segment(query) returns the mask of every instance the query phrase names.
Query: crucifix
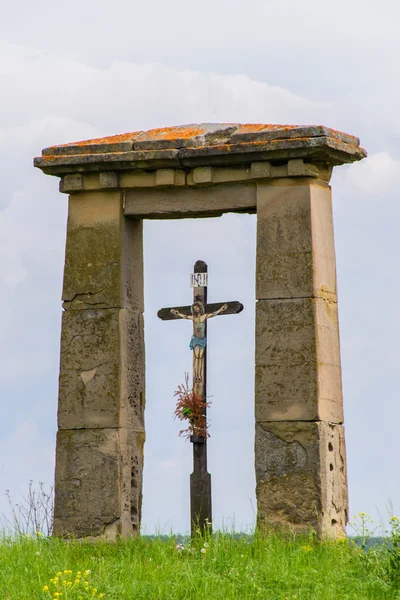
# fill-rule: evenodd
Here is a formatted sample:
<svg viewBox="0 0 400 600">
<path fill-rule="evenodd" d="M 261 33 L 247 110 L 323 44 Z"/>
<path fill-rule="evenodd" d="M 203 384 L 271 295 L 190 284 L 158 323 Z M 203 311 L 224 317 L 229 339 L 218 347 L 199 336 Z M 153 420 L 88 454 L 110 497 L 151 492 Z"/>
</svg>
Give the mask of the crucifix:
<svg viewBox="0 0 400 600">
<path fill-rule="evenodd" d="M 193 305 L 171 308 L 164 308 L 158 311 L 158 317 L 163 320 L 184 319 L 193 321 L 193 332 L 189 346 L 193 353 L 193 392 L 202 398 L 204 406 L 204 417 L 206 412 L 207 393 L 206 386 L 207 364 L 207 319 L 220 315 L 236 314 L 243 310 L 243 305 L 236 301 L 221 303 L 207 304 L 207 295 L 208 279 L 207 264 L 199 259 L 194 266 L 194 272 L 191 276 L 191 286 L 193 290 Z M 212 515 L 211 490 L 211 476 L 207 470 L 207 436 L 193 435 L 189 438 L 193 445 L 193 472 L 190 477 L 191 532 L 193 537 L 197 529 L 203 531 L 207 528 L 211 531 Z"/>
</svg>

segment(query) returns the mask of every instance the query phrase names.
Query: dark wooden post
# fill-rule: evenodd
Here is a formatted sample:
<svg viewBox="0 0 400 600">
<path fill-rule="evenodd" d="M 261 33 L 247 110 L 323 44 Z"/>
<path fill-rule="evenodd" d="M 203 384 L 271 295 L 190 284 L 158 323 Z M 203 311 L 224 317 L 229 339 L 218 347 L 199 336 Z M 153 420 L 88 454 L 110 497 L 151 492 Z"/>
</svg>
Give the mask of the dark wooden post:
<svg viewBox="0 0 400 600">
<path fill-rule="evenodd" d="M 191 528 L 193 536 L 198 528 L 202 532 L 208 529 L 211 533 L 212 521 L 211 477 L 207 470 L 207 437 L 191 436 L 191 441 L 193 445 L 193 471 L 190 477 Z M 201 380 L 196 380 L 195 373 L 196 373 L 195 364 L 193 366 L 193 391 L 203 398 L 204 406 L 204 413 L 206 417 L 207 379 L 207 345 L 204 349 L 204 355 L 202 363 L 202 375 Z M 206 308 L 207 304 L 207 285 L 193 287 L 193 304 L 200 301 Z M 194 275 L 203 273 L 207 273 L 207 264 L 203 261 L 198 260 L 194 266 Z M 204 324 L 205 330 L 204 335 L 207 336 L 207 319 Z M 193 322 L 193 334 L 195 335 L 195 325 Z M 193 352 L 193 364 L 196 359 Z"/>
</svg>

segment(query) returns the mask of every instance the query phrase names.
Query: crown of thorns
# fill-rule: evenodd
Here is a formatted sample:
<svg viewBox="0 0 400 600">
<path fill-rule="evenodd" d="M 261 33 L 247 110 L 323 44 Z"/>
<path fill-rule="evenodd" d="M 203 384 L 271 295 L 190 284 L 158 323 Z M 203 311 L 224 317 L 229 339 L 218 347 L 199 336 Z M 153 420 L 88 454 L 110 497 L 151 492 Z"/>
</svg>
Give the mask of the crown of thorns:
<svg viewBox="0 0 400 600">
<path fill-rule="evenodd" d="M 194 307 L 198 306 L 200 310 L 204 315 L 205 311 L 205 307 L 204 304 L 200 301 L 196 301 L 191 307 L 191 312 L 193 315 Z"/>
</svg>

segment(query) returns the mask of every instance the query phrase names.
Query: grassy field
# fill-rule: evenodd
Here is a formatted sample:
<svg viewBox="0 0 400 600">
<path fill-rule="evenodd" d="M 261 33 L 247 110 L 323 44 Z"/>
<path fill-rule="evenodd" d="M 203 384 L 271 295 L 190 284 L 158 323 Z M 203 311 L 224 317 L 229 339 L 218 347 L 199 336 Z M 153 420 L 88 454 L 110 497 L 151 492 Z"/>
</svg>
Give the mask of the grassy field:
<svg viewBox="0 0 400 600">
<path fill-rule="evenodd" d="M 363 550 L 352 541 L 320 542 L 311 537 L 305 539 L 285 538 L 274 535 L 236 538 L 227 534 L 216 534 L 211 538 L 181 544 L 172 536 L 168 538 L 141 538 L 134 540 L 92 544 L 78 541 L 65 542 L 40 535 L 10 539 L 4 538 L 0 543 L 0 600 L 87 600 L 186 599 L 239 600 L 252 599 L 275 600 L 305 600 L 400 599 L 400 570 L 399 549 L 395 540 Z"/>
</svg>

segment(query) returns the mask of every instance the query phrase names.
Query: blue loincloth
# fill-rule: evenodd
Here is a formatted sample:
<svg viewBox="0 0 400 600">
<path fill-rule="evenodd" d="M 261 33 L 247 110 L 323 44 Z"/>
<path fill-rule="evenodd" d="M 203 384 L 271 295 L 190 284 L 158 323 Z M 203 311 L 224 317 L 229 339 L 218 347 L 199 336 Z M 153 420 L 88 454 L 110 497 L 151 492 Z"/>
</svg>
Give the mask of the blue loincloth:
<svg viewBox="0 0 400 600">
<path fill-rule="evenodd" d="M 197 346 L 204 348 L 206 347 L 206 337 L 200 338 L 194 335 L 192 335 L 190 342 L 190 349 L 192 350 Z"/>
</svg>

